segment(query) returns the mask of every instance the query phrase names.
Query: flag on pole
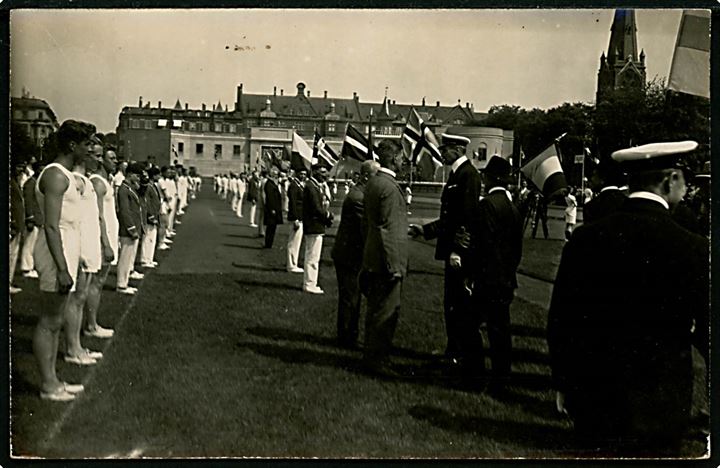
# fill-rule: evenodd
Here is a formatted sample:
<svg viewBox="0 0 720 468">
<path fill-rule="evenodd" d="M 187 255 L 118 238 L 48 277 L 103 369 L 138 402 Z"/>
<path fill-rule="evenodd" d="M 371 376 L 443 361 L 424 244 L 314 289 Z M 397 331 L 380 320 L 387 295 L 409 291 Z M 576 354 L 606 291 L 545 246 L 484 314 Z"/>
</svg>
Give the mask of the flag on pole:
<svg viewBox="0 0 720 468">
<path fill-rule="evenodd" d="M 339 160 L 338 156 L 319 134 L 316 130 L 312 158 L 325 163 L 329 170 L 333 168 Z"/>
<path fill-rule="evenodd" d="M 441 154 L 439 148 L 439 144 L 431 129 L 427 126 L 414 108 L 411 108 L 403 134 L 402 133 L 401 143 L 406 154 L 413 164 L 417 166 L 427 165 L 431 169 L 433 174 L 438 167 L 442 166 Z"/>
<path fill-rule="evenodd" d="M 291 155 L 291 167 L 295 170 L 305 169 L 306 170 L 310 170 L 313 156 L 313 149 L 295 132 L 293 131 Z"/>
<path fill-rule="evenodd" d="M 541 190 L 546 199 L 551 199 L 560 191 L 567 187 L 567 183 L 561 165 L 556 140 L 548 147 L 537 156 L 521 167 L 521 171 L 525 177 L 531 180 L 537 188 Z"/>
<path fill-rule="evenodd" d="M 364 136 L 355 128 L 352 125 L 348 124 L 341 151 L 342 156 L 354 159 L 362 162 L 368 159 L 369 150 L 368 149 L 368 142 Z M 372 154 L 373 159 L 377 159 L 374 151 Z"/>
<path fill-rule="evenodd" d="M 670 71 L 668 86 L 670 90 L 699 96 L 710 99 L 710 10 L 684 10 L 681 20 Z"/>
<path fill-rule="evenodd" d="M 372 124 L 373 109 L 371 106 L 369 115 L 368 136 L 368 149 L 366 157 L 367 160 L 373 159 L 373 160 L 377 159 L 377 158 L 373 151 L 374 146 L 373 145 L 373 139 L 372 135 L 373 131 Z"/>
</svg>

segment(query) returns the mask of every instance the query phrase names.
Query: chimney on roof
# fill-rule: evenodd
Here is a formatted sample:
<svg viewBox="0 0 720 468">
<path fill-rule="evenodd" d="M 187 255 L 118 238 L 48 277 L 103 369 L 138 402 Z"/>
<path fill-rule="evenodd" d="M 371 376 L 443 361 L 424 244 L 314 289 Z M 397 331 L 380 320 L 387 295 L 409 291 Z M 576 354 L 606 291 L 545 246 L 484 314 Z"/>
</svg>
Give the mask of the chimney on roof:
<svg viewBox="0 0 720 468">
<path fill-rule="evenodd" d="M 243 88 L 243 84 L 241 83 L 237 88 L 237 92 L 235 106 L 235 110 L 240 112 L 241 108 L 242 100 Z"/>
<path fill-rule="evenodd" d="M 162 104 L 161 101 L 158 101 L 158 109 L 161 109 L 162 108 Z"/>
<path fill-rule="evenodd" d="M 139 97 L 139 102 L 138 107 L 142 108 L 143 104 L 142 96 Z"/>
<path fill-rule="evenodd" d="M 189 105 L 186 101 L 185 106 L 185 110 L 188 110 L 189 109 Z"/>
<path fill-rule="evenodd" d="M 276 96 L 277 94 L 277 87 L 275 86 L 274 85 L 273 96 Z"/>
<path fill-rule="evenodd" d="M 307 92 L 307 97 L 310 97 L 311 95 L 311 93 L 309 89 Z"/>
<path fill-rule="evenodd" d="M 392 105 L 395 105 L 396 104 L 396 100 L 392 100 Z"/>
<path fill-rule="evenodd" d="M 466 108 L 468 108 L 469 110 L 470 106 L 469 102 L 466 102 Z"/>
<path fill-rule="evenodd" d="M 436 107 L 440 107 L 440 101 L 438 101 L 440 100 L 436 101 Z"/>
<path fill-rule="evenodd" d="M 204 103 L 202 103 L 202 111 L 206 111 L 206 104 Z"/>
<path fill-rule="evenodd" d="M 280 92 L 280 96 L 283 96 L 284 94 L 284 89 L 281 89 Z"/>
<path fill-rule="evenodd" d="M 422 99 L 422 106 L 425 106 L 426 103 L 425 98 L 424 96 Z"/>
<path fill-rule="evenodd" d="M 353 99 L 356 100 L 357 100 L 358 97 L 356 92 L 353 92 Z"/>
<path fill-rule="evenodd" d="M 324 93 L 324 99 L 327 99 L 327 90 L 325 90 Z"/>
</svg>

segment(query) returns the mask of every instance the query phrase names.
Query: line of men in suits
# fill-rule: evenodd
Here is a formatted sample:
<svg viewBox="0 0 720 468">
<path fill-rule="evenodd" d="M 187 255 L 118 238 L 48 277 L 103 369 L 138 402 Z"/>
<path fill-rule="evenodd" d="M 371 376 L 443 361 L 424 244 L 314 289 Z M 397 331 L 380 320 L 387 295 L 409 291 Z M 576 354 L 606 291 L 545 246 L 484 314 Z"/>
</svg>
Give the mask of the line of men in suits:
<svg viewBox="0 0 720 468">
<path fill-rule="evenodd" d="M 158 237 L 167 245 L 174 234 L 168 221 L 172 206 L 181 210 L 182 199 L 167 191 L 167 187 L 178 185 L 172 168 L 163 168 L 164 179 L 160 179 L 161 171 L 155 166 L 146 167 L 144 163 L 130 162 L 119 172 L 117 158 L 113 147 L 104 147 L 92 124 L 68 119 L 53 136 L 57 149 L 54 159 L 47 164 L 35 163 L 34 172 L 20 187 L 20 177 L 26 164 L 19 155 L 12 155 L 14 175 L 11 179 L 12 243 L 22 236 L 25 240 L 24 248 L 32 253 L 22 261 L 26 277 L 38 279 L 43 305 L 33 339 L 33 348 L 41 374 L 40 395 L 43 400 L 63 402 L 71 401 L 85 389 L 82 385 L 63 382 L 57 377 L 56 366 L 60 332 L 65 336 L 63 358 L 66 362 L 83 366 L 96 364 L 103 354 L 83 346 L 81 336 L 105 339 L 114 337 L 114 330 L 98 325 L 98 316 L 103 289 L 112 265 L 117 265 L 117 292 L 132 295 L 138 290 L 128 285 L 130 279 L 142 279 L 144 275 L 135 270 L 136 257 L 142 270 L 157 267 L 154 255 Z M 11 258 L 11 271 L 16 259 Z M 117 189 L 112 181 L 119 182 Z"/>
</svg>

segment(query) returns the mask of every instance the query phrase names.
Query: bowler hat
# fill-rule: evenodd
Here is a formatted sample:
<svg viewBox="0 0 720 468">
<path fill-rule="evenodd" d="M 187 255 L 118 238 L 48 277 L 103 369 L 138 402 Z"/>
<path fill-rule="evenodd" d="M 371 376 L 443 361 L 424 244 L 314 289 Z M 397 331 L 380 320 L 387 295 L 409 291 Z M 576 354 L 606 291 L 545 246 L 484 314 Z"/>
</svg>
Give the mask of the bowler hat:
<svg viewBox="0 0 720 468">
<path fill-rule="evenodd" d="M 480 170 L 487 175 L 503 182 L 507 182 L 509 180 L 511 171 L 511 165 L 507 160 L 497 155 L 493 155 L 488 161 L 485 167 Z"/>
</svg>

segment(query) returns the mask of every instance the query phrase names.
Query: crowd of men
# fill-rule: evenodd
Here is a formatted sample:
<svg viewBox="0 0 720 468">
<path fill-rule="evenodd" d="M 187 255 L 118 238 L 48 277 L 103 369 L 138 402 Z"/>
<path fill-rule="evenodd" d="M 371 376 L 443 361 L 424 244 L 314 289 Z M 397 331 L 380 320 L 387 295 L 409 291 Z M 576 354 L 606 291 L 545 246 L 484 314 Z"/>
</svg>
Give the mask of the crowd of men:
<svg viewBox="0 0 720 468">
<path fill-rule="evenodd" d="M 154 164 L 118 160 L 113 147 L 105 145 L 90 123 L 69 120 L 64 122 L 53 136 L 57 154 L 50 154 L 48 161 L 25 160 L 22 155 L 12 154 L 11 195 L 10 294 L 22 293 L 21 289 L 12 285 L 18 258 L 23 277 L 37 279 L 43 300 L 40 309 L 40 318 L 33 337 L 33 348 L 41 374 L 41 399 L 68 402 L 85 389 L 82 385 L 63 382 L 57 377 L 55 365 L 61 331 L 64 338 L 64 361 L 78 365 L 93 365 L 103 357 L 101 352 L 88 349 L 81 344 L 81 335 L 107 339 L 113 336 L 115 331 L 97 324 L 102 292 L 112 266 L 117 270 L 116 293 L 134 295 L 138 291 L 129 281 L 143 279 L 145 270 L 156 268 L 155 251 L 169 249 L 182 215 L 201 184 L 200 177 L 190 175 L 183 166 L 158 168 Z"/>
<path fill-rule="evenodd" d="M 705 176 L 696 174 L 690 197 L 686 180 L 691 174 L 679 163 L 698 143 L 684 142 L 641 146 L 615 152 L 594 176 L 599 195 L 584 200 L 584 223 L 575 230 L 578 203 L 573 189 L 565 190 L 565 242 L 548 317 L 548 339 L 557 409 L 573 418 L 577 434 L 592 447 L 635 453 L 675 452 L 689 424 L 693 382 L 692 345 L 708 360 L 709 282 L 709 185 Z M 436 239 L 435 258 L 444 265 L 444 318 L 447 343 L 443 358 L 428 371 L 453 377 L 465 387 L 502 395 L 512 381 L 512 341 L 509 310 L 516 290 L 524 233 L 530 217 L 537 230 L 539 204 L 548 203 L 524 185 L 513 189 L 509 161 L 493 155 L 481 171 L 466 157 L 468 138 L 443 133 L 440 154 L 451 172 L 442 192 L 439 218 L 423 225 L 408 224 L 408 193 L 396 179 L 405 157 L 400 143 L 389 139 L 379 142 L 376 160 L 365 161 L 347 188 L 332 254 L 338 286 L 337 335 L 339 346 L 362 350 L 365 371 L 390 378 L 402 375 L 392 363 L 392 344 L 401 308 L 411 238 Z M 36 277 L 51 306 L 43 308 L 33 342 L 42 377 L 42 399 L 70 402 L 83 387 L 60 381 L 54 371 L 59 332 L 65 330 L 66 360 L 81 365 L 94 364 L 102 355 L 81 346 L 80 334 L 109 338 L 114 332 L 97 324 L 100 295 L 111 264 L 117 261 L 117 293 L 135 294 L 129 281 L 143 276 L 132 267 L 155 268 L 154 251 L 169 248 L 176 224 L 202 182 L 181 167 L 161 167 L 133 162 L 119 164 L 112 149 L 103 147 L 90 124 L 66 120 L 57 133 L 59 155 L 44 167 L 34 162 L 29 179 L 22 162 L 13 161 L 11 251 L 22 251 L 22 274 Z M 335 220 L 329 208 L 338 188 L 328 181 L 329 167 L 314 160 L 308 175 L 304 168 L 214 176 L 214 189 L 240 219 L 246 217 L 266 247 L 272 249 L 278 224 L 292 223 L 286 243 L 288 273 L 303 274 L 302 291 L 311 294 L 325 294 L 318 282 L 323 236 Z M 364 339 L 358 338 L 362 296 L 367 302 Z M 301 242 L 305 241 L 304 262 L 299 264 Z M 489 343 L 483 343 L 482 328 L 486 329 Z"/>
</svg>

